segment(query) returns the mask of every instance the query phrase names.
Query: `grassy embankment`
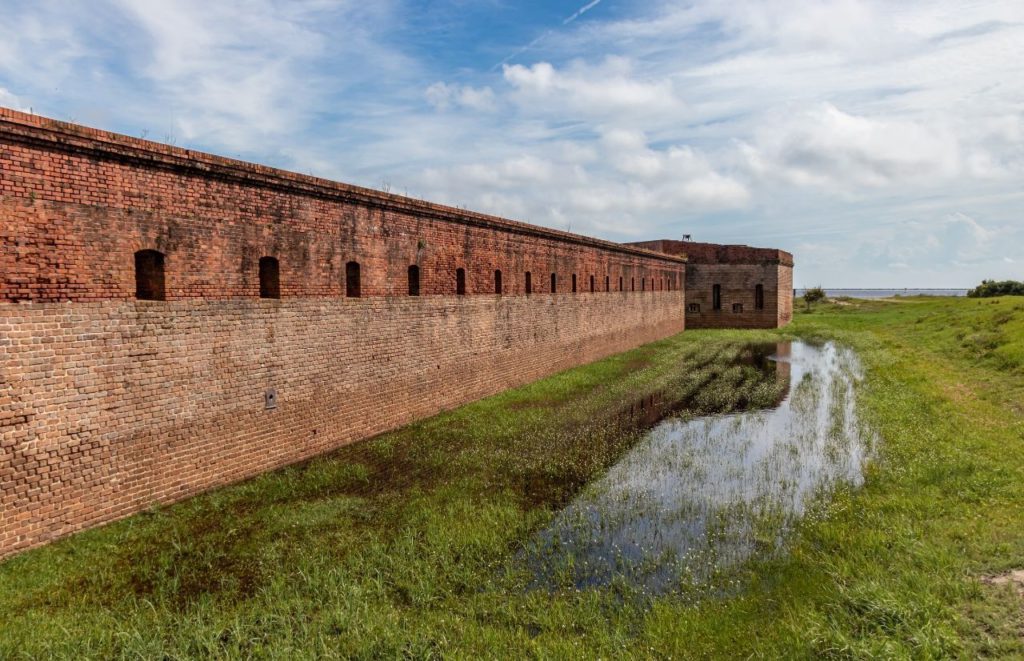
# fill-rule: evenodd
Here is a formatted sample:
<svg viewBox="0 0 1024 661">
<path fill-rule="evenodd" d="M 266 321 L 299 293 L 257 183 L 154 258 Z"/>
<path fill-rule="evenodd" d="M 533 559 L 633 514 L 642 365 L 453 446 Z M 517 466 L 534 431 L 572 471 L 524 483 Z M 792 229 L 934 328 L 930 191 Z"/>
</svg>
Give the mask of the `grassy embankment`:
<svg viewBox="0 0 1024 661">
<path fill-rule="evenodd" d="M 836 496 L 824 517 L 809 521 L 794 535 L 788 556 L 750 567 L 743 596 L 692 603 L 670 596 L 634 601 L 612 589 L 556 592 L 523 589 L 530 577 L 515 569 L 515 552 L 582 484 L 598 475 L 636 439 L 621 432 L 621 404 L 666 391 L 679 398 L 700 390 L 699 407 L 713 411 L 772 398 L 771 389 L 749 368 L 730 366 L 740 343 L 776 337 L 768 333 L 692 332 L 477 403 L 324 458 L 81 535 L 0 563 L 0 657 L 401 656 L 538 656 L 555 658 L 605 656 L 934 656 L 1024 655 L 1020 598 L 1011 586 L 990 586 L 979 580 L 1024 564 L 1024 300 L 910 300 L 825 306 L 798 317 L 787 333 L 840 340 L 858 349 L 867 369 L 861 411 L 884 437 L 881 453 L 861 490 Z"/>
</svg>

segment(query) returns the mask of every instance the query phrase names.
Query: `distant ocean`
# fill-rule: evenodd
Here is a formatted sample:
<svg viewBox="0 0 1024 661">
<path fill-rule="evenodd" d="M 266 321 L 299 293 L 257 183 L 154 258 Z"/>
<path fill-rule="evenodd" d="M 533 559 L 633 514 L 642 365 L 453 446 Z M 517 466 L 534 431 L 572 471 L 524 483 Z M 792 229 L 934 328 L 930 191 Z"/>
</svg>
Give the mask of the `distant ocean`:
<svg viewBox="0 0 1024 661">
<path fill-rule="evenodd" d="M 966 296 L 968 289 L 835 289 L 825 288 L 827 297 L 846 297 L 871 299 L 878 298 L 885 298 L 897 296 Z M 798 297 L 803 295 L 806 289 L 795 289 L 795 295 Z"/>
</svg>

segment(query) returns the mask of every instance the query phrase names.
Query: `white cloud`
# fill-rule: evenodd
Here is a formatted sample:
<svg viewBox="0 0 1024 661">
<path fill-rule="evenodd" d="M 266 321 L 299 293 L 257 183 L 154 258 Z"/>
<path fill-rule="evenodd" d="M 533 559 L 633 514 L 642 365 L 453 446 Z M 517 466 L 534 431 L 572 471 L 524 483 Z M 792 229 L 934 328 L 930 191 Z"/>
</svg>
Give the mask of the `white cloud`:
<svg viewBox="0 0 1024 661">
<path fill-rule="evenodd" d="M 700 3 L 702 18 L 720 21 L 727 33 L 751 47 L 772 46 L 791 51 L 814 50 L 836 50 L 877 55 L 879 48 L 887 50 L 900 43 L 901 37 L 895 20 L 899 12 L 892 7 L 860 0 L 735 0 L 728 3 Z"/>
<path fill-rule="evenodd" d="M 522 107 L 541 112 L 566 108 L 589 115 L 606 115 L 627 112 L 646 114 L 654 112 L 677 111 L 682 110 L 682 103 L 676 95 L 670 79 L 643 80 L 632 72 L 632 64 L 627 58 L 610 56 L 594 67 L 577 61 L 565 69 L 560 69 L 547 62 L 539 62 L 531 66 L 507 65 L 503 66 L 503 78 L 516 92 L 515 98 Z"/>
<path fill-rule="evenodd" d="M 21 12 L 5 9 L 0 24 L 0 71 L 8 81 L 7 86 L 11 87 L 13 83 L 30 84 L 36 80 L 46 84 L 58 84 L 74 74 L 74 63 L 88 55 L 89 51 L 73 28 L 63 16 L 64 10 L 60 7 L 41 3 L 31 12 Z M 78 7 L 69 7 L 66 14 L 80 20 Z"/>
<path fill-rule="evenodd" d="M 123 130 L 125 124 L 156 139 L 171 139 L 234 155 L 239 152 L 266 160 L 296 146 L 316 121 L 335 112 L 334 100 L 344 95 L 345 109 L 364 110 L 368 99 L 344 94 L 354 88 L 367 90 L 403 75 L 415 75 L 416 67 L 400 52 L 383 44 L 376 30 L 392 24 L 397 0 L 384 0 L 367 5 L 350 0 L 228 0 L 212 3 L 195 0 L 99 0 L 89 3 L 26 3 L 22 9 L 6 13 L 0 24 L 0 81 L 19 94 L 31 89 L 39 95 L 39 110 L 55 116 Z"/>
<path fill-rule="evenodd" d="M 913 219 L 877 224 L 862 232 L 852 234 L 841 244 L 834 241 L 795 243 L 793 247 L 798 259 L 800 279 L 803 284 L 822 282 L 835 287 L 891 287 L 895 278 L 903 287 L 965 287 L 986 278 L 1014 278 L 1014 262 L 1005 258 L 1007 246 L 1024 245 L 1024 227 L 1010 223 L 1000 224 L 981 220 L 962 212 L 937 213 L 918 212 Z"/>
<path fill-rule="evenodd" d="M 608 129 L 596 145 L 559 142 L 544 150 L 543 156 L 520 155 L 495 163 L 473 163 L 448 169 L 430 168 L 416 180 L 415 187 L 428 190 L 430 197 L 458 205 L 468 204 L 489 212 L 509 214 L 512 209 L 518 217 L 574 230 L 598 233 L 611 230 L 633 238 L 656 230 L 657 217 L 684 209 L 688 212 L 742 208 L 749 202 L 750 194 L 744 184 L 731 176 L 715 171 L 706 155 L 688 146 L 673 145 L 658 149 L 652 147 L 642 133 L 621 129 Z"/>
<path fill-rule="evenodd" d="M 0 106 L 2 106 L 26 112 L 29 110 L 28 105 L 19 98 L 2 87 L 0 87 Z"/>
<path fill-rule="evenodd" d="M 425 97 L 429 104 L 439 110 L 447 110 L 453 107 L 460 107 L 483 112 L 490 112 L 495 110 L 497 106 L 496 97 L 491 87 L 475 88 L 471 86 L 458 85 L 441 82 L 436 82 L 428 87 L 425 92 Z"/>
<path fill-rule="evenodd" d="M 681 198 L 684 203 L 691 203 L 696 207 L 701 209 L 714 208 L 736 208 L 744 206 L 750 197 L 748 190 L 744 185 L 734 179 L 714 172 L 710 172 L 700 177 L 690 180 L 683 185 Z"/>
<path fill-rule="evenodd" d="M 779 118 L 758 130 L 754 147 L 744 151 L 752 170 L 762 177 L 780 177 L 798 185 L 820 185 L 838 188 L 887 186 L 949 179 L 961 175 L 965 166 L 958 141 L 951 131 L 941 126 L 929 126 L 913 121 L 855 116 L 827 103 L 790 117 Z"/>
<path fill-rule="evenodd" d="M 141 27 L 148 39 L 147 52 L 138 65 L 145 76 L 156 84 L 160 94 L 172 99 L 179 113 L 177 124 L 186 140 L 209 139 L 214 132 L 220 141 L 233 147 L 245 147 L 253 136 L 287 132 L 317 95 L 310 93 L 310 78 L 299 73 L 302 66 L 324 51 L 324 38 L 286 5 L 263 0 L 252 2 L 229 1 L 212 3 L 195 0 L 117 0 L 120 7 Z"/>
</svg>

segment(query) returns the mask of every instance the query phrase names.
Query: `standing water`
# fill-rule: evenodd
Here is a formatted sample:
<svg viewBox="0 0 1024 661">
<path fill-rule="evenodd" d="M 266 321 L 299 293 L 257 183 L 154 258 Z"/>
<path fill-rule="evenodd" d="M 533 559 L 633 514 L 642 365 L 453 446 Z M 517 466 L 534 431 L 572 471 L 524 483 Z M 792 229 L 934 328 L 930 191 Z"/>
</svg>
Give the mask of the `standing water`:
<svg viewBox="0 0 1024 661">
<path fill-rule="evenodd" d="M 769 557 L 779 551 L 792 526 L 837 486 L 862 483 L 862 465 L 873 443 L 856 418 L 854 385 L 862 376 L 854 353 L 830 343 L 818 347 L 804 342 L 780 343 L 771 359 L 779 378 L 790 382 L 788 395 L 773 409 L 691 419 L 671 418 L 660 423 L 601 479 L 588 486 L 528 547 L 526 556 L 539 586 L 583 588 L 622 583 L 650 594 L 701 586 L 727 589 L 727 574 L 746 560 Z"/>
</svg>

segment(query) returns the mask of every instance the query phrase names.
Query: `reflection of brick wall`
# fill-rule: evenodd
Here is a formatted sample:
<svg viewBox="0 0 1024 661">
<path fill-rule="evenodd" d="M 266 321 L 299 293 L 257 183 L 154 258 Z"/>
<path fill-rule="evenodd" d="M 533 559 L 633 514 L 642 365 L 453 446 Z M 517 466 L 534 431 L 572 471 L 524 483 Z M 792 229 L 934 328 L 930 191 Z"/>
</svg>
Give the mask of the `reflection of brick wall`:
<svg viewBox="0 0 1024 661">
<path fill-rule="evenodd" d="M 790 342 L 781 342 L 776 345 L 775 358 L 776 378 L 784 385 L 782 398 L 784 399 L 790 392 L 792 385 L 791 381 L 792 377 L 792 348 Z"/>
<path fill-rule="evenodd" d="M 667 240 L 657 240 L 629 244 L 637 247 L 688 257 L 686 270 L 687 328 L 771 328 L 784 326 L 792 320 L 792 279 L 793 257 L 786 251 L 737 245 L 725 245 Z M 758 284 L 764 288 L 764 309 L 757 309 L 755 292 Z M 721 309 L 715 310 L 713 303 L 713 287 L 719 284 L 721 295 Z"/>
<path fill-rule="evenodd" d="M 440 411 L 683 330 L 683 262 L 677 258 L 150 143 L 0 110 L 0 556 L 97 524 L 309 457 Z M 165 254 L 166 301 L 135 301 L 134 252 L 152 248 Z M 259 299 L 258 262 L 265 255 L 279 258 L 282 299 Z M 344 297 L 346 261 L 360 262 L 361 299 Z M 421 297 L 406 296 L 410 264 L 421 267 Z M 616 290 L 619 276 L 638 281 L 636 292 L 603 291 L 606 274 Z M 455 296 L 455 268 L 467 269 L 467 296 Z M 494 296 L 494 269 L 502 269 L 503 296 Z M 533 272 L 533 296 L 522 295 L 525 271 Z M 551 272 L 558 275 L 558 294 L 549 294 Z M 276 393 L 276 408 L 266 408 L 267 391 Z M 577 294 L 571 293 L 572 273 L 577 274 Z M 589 293 L 591 273 L 598 292 Z"/>
</svg>

